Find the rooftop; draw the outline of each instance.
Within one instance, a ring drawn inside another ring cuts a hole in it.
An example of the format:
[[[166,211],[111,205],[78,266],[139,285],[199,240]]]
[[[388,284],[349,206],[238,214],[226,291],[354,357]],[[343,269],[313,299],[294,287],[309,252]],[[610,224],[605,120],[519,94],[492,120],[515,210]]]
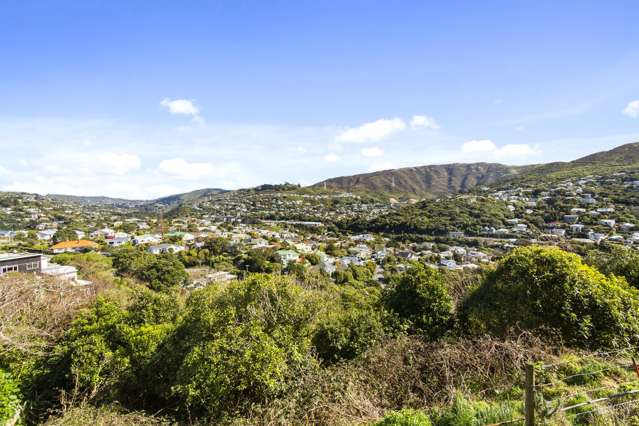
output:
[[[42,254],[34,253],[0,253],[0,262],[12,260],[27,259],[27,258],[40,257],[41,255]]]

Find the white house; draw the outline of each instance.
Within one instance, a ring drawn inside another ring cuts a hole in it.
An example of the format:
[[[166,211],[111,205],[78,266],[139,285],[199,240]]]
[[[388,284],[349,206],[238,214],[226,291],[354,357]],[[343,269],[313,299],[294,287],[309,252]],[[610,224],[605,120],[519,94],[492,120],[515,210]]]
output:
[[[56,229],[44,229],[46,230],[39,231],[37,234],[37,238],[42,241],[50,241],[53,237],[57,231]]]
[[[153,254],[170,253],[175,253],[180,252],[185,250],[186,249],[182,246],[173,244],[161,244],[149,247],[147,251]]]
[[[132,243],[136,245],[149,244],[157,244],[161,242],[161,236],[157,235],[145,234],[146,235],[135,236],[132,241],[134,242]]]

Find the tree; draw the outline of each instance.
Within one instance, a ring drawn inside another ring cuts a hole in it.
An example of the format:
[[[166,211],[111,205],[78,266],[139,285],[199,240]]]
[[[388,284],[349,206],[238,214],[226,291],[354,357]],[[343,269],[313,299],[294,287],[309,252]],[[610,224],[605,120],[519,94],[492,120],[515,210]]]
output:
[[[639,251],[631,248],[616,245],[612,245],[609,252],[599,251],[591,251],[585,258],[586,263],[595,267],[601,272],[605,274],[612,274],[623,277],[634,287],[639,289]]]
[[[169,253],[165,253],[153,258],[145,267],[138,271],[137,277],[143,281],[152,289],[158,291],[166,290],[172,287],[178,287],[183,285],[187,282],[189,277],[186,271],[183,263],[179,261],[175,255]]]
[[[57,230],[53,237],[53,241],[56,243],[67,241],[76,240],[78,239],[78,237],[74,230],[69,229],[65,228],[62,228]]]
[[[477,334],[489,333],[502,336],[514,329],[532,330],[551,335],[558,335],[568,344],[591,348],[626,346],[639,340],[639,292],[628,285],[625,279],[612,276],[607,277],[595,269],[583,263],[579,256],[551,247],[531,246],[517,249],[500,261],[496,269],[490,273],[484,282],[463,304],[461,317],[467,330]]]
[[[436,339],[444,334],[449,329],[452,317],[453,304],[442,276],[439,271],[424,266],[420,264],[416,264],[403,273],[393,279],[384,296],[387,308],[408,323],[410,329],[415,333],[420,334],[430,339]]]
[[[163,346],[167,352],[158,354],[156,373],[168,396],[174,395],[191,414],[202,416],[213,421],[230,412],[274,396],[284,389],[288,380],[303,370],[315,365],[310,353],[310,344],[314,321],[322,304],[317,301],[312,292],[305,290],[287,276],[253,275],[244,281],[232,283],[223,291],[213,285],[193,294],[188,303],[187,312],[170,340]]]

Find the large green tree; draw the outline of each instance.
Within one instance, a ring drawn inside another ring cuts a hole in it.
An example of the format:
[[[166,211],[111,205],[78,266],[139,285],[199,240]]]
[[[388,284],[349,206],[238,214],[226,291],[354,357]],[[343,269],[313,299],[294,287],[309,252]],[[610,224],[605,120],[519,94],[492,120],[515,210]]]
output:
[[[500,261],[497,267],[464,304],[461,315],[466,328],[474,333],[504,335],[512,331],[531,330],[560,337],[566,343],[590,348],[626,346],[639,340],[639,292],[627,284],[625,279],[614,276],[606,276],[590,266],[584,264],[579,256],[551,247],[532,246],[517,249]]]

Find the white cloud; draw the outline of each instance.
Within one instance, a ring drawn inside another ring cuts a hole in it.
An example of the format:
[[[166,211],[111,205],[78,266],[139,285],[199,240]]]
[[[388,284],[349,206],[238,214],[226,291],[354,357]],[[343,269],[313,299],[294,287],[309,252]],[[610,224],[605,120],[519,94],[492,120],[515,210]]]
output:
[[[404,130],[406,127],[406,123],[400,118],[386,119],[382,118],[372,122],[362,124],[361,126],[354,128],[350,128],[344,131],[337,136],[336,141],[341,142],[346,142],[359,143],[373,141],[371,142],[379,141],[389,136],[394,133]]]
[[[160,105],[168,109],[171,114],[178,115],[186,115],[191,116],[194,122],[201,122],[203,121],[200,116],[200,112],[199,108],[195,105],[194,101],[185,99],[178,99],[172,100],[169,98],[164,98],[160,103]]]
[[[623,114],[625,115],[632,118],[639,118],[639,100],[635,100],[630,102],[629,102],[625,108],[624,107]]]
[[[538,155],[539,151],[539,147],[532,147],[527,144],[507,144],[500,147],[490,140],[484,139],[482,140],[472,140],[465,142],[462,146],[462,153],[466,154],[479,155],[483,154],[488,155],[493,158],[499,160],[528,157]]]
[[[414,115],[410,122],[410,126],[414,129],[419,127],[423,127],[431,129],[436,130],[440,128],[439,124],[431,117],[424,115]]]
[[[361,150],[361,154],[365,157],[370,157],[368,158],[375,157],[381,157],[384,153],[384,152],[381,148],[377,147],[367,147],[369,148],[364,148]]]
[[[174,158],[161,161],[159,168],[164,173],[177,177],[189,179],[195,179],[214,174],[214,168],[212,164],[208,163],[190,163],[182,158]]]
[[[496,151],[497,147],[491,140],[483,139],[485,140],[472,140],[465,142],[462,146],[462,153],[492,152]]]
[[[339,161],[340,159],[340,158],[337,154],[333,153],[330,153],[326,155],[325,154],[324,159],[325,161],[333,163]]]

